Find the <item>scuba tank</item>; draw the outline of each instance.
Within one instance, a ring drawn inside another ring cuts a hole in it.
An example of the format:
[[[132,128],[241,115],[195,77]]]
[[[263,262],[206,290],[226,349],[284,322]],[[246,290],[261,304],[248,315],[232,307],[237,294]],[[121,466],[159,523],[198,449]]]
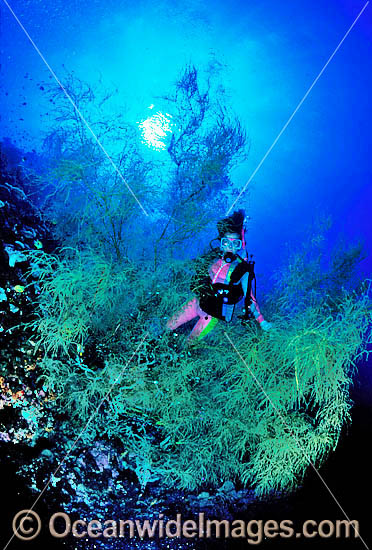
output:
[[[223,299],[222,310],[222,315],[224,318],[226,322],[230,322],[232,318],[235,307],[235,304],[229,304],[228,301],[228,297],[224,295]]]

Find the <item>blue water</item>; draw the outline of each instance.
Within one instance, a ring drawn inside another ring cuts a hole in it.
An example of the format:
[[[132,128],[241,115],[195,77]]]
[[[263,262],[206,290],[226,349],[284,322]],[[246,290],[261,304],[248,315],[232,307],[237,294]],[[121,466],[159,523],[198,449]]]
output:
[[[1,99],[3,112],[0,137],[8,137],[25,151],[38,150],[53,118],[52,106],[46,99],[41,82],[53,80],[51,69],[62,83],[67,71],[74,71],[77,76],[93,85],[101,79],[104,84],[118,90],[116,104],[109,108],[125,113],[129,122],[141,122],[161,110],[159,96],[167,93],[188,62],[196,65],[202,75],[208,68],[215,72],[225,88],[229,104],[241,120],[250,138],[249,159],[234,169],[232,179],[237,189],[243,189],[309,89],[314,84],[308,95],[249,184],[250,195],[235,206],[247,207],[251,218],[249,233],[250,248],[255,253],[258,272],[270,273],[276,266],[280,252],[287,243],[293,244],[302,239],[304,229],[319,213],[331,214],[334,224],[330,239],[342,232],[348,240],[363,236],[369,249],[371,242],[369,211],[371,204],[371,119],[370,102],[372,83],[371,63],[372,43],[372,6],[368,5],[355,23],[365,3],[361,1],[271,1],[193,2],[61,1],[46,2],[10,0],[8,4],[1,0]],[[160,160],[165,151],[152,149],[153,160]],[[368,275],[372,264],[370,258],[363,263],[364,272]],[[339,45],[334,57],[324,66]]]

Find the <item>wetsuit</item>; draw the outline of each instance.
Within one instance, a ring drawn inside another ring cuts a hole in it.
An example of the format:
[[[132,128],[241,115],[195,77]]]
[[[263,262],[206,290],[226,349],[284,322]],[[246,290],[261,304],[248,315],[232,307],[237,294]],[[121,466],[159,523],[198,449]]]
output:
[[[192,331],[189,337],[190,340],[201,340],[216,325],[219,319],[211,313],[211,309],[207,307],[208,313],[201,308],[201,304],[208,304],[206,297],[205,284],[200,284],[200,277],[194,280],[193,290],[199,295],[188,302],[174,315],[167,321],[167,327],[171,330],[175,330],[181,325],[199,316],[199,318]],[[236,261],[231,263],[226,263],[223,259],[219,258],[210,265],[209,270],[209,277],[206,285],[210,287],[216,283],[222,283],[222,286],[228,284],[235,269],[240,262]],[[241,286],[235,291],[238,297],[241,292],[241,298],[235,305],[244,305],[246,298],[249,274],[245,273],[236,284]],[[255,297],[251,291],[249,308],[252,315],[260,325],[264,320]]]

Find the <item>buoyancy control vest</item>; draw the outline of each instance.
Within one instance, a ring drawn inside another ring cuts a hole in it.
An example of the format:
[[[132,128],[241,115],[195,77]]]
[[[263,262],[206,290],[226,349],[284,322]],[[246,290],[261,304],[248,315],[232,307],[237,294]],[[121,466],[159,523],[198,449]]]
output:
[[[243,276],[248,273],[247,291],[245,297],[245,318],[249,318],[249,311],[250,311],[252,283],[255,277],[254,272],[254,261],[244,260],[238,256],[239,262],[230,274],[229,282],[225,283],[217,282],[213,283],[209,277],[205,279],[203,287],[199,300],[200,308],[209,315],[225,321],[230,322],[234,313],[235,305],[244,298],[244,292],[241,281]]]

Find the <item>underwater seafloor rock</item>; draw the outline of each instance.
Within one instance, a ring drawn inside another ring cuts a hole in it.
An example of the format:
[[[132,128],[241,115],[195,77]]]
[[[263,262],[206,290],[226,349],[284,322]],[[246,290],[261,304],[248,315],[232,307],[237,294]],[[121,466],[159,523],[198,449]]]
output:
[[[239,511],[245,512],[249,504],[255,501],[254,491],[243,489],[236,491],[232,483],[225,483],[218,491],[194,493],[174,489],[169,490],[156,484],[149,484],[143,494],[133,473],[124,470],[119,473],[116,465],[119,455],[113,445],[96,443],[95,447],[78,453],[71,453],[51,482],[44,499],[47,503],[50,514],[63,510],[72,520],[83,519],[88,522],[93,520],[106,521],[132,520],[140,523],[162,519],[164,524],[169,520],[176,520],[177,514],[181,514],[182,521],[190,519],[197,521],[199,513],[203,513],[207,519],[222,519],[231,521],[239,515]],[[184,538],[159,538],[155,535],[154,539],[146,537],[141,541],[137,535],[133,539],[116,537],[109,539],[96,539],[85,537],[78,539],[71,536],[67,537],[63,544],[76,548],[124,548],[151,548],[203,548],[212,545],[212,540],[192,540]],[[40,490],[34,494],[36,498],[47,482],[50,474],[64,458],[64,444],[58,451],[54,445],[50,450],[44,449],[31,465],[22,464],[19,469],[32,487]],[[171,529],[174,534],[174,524]]]

